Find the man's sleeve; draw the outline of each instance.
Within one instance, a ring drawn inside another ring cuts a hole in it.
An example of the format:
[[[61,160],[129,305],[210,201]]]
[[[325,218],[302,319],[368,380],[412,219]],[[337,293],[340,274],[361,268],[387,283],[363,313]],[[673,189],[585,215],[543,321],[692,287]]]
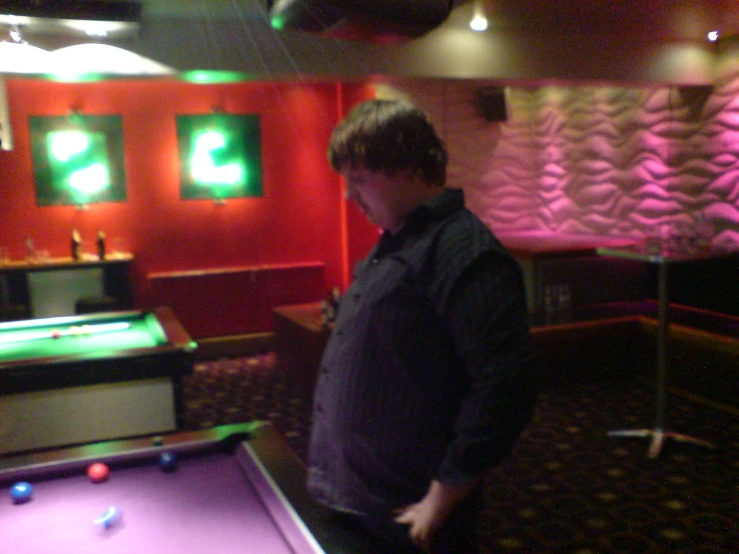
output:
[[[465,269],[451,290],[447,300],[445,312],[453,339],[464,365],[460,370],[466,372],[470,381],[469,393],[463,403],[455,425],[455,437],[449,448],[435,479],[448,484],[464,484],[477,478],[488,469],[500,463],[509,456],[516,441],[532,418],[535,404],[534,363],[526,311],[525,294],[520,270],[514,261],[493,251],[483,255]]]

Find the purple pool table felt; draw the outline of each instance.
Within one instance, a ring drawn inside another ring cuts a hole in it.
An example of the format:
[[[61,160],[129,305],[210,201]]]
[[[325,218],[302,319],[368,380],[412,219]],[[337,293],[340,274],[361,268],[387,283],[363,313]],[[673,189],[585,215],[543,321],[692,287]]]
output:
[[[234,455],[211,454],[181,459],[175,472],[165,472],[155,463],[130,467],[112,468],[107,482],[95,484],[84,474],[34,482],[34,495],[28,503],[14,504],[7,489],[0,506],[3,552],[15,554],[128,554],[146,552],[161,554],[218,553],[288,554],[293,553]],[[107,529],[93,522],[111,506],[117,507],[123,513],[119,522]]]

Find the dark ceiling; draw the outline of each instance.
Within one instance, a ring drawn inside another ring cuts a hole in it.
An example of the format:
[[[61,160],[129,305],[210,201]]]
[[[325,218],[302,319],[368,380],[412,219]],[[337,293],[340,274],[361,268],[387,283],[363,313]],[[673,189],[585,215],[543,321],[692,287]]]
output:
[[[479,0],[453,0],[455,11],[466,17],[472,4],[482,4],[489,17],[491,30],[541,31],[564,28],[593,32],[617,29],[670,29],[677,33],[690,33],[689,25],[701,23],[720,27],[723,33],[733,35],[739,33],[739,0]],[[16,4],[45,7],[52,10],[61,5],[78,6],[93,4],[133,4],[141,7],[144,17],[201,18],[225,19],[239,18],[248,19],[265,17],[267,0],[10,0],[0,1],[0,6]],[[368,5],[373,0],[365,0]],[[449,20],[456,19],[455,14]]]
[[[705,84],[711,82],[716,48],[705,41],[708,31],[718,30],[723,37],[739,37],[739,0],[455,0],[452,14],[438,29],[421,38],[390,47],[357,41],[339,41],[311,33],[279,32],[270,27],[266,0],[29,0],[21,3],[28,5],[57,6],[67,3],[82,6],[97,3],[135,5],[141,9],[141,29],[137,40],[123,46],[180,70],[217,69],[250,72],[254,78],[283,75],[359,76],[369,74],[508,80],[531,80],[560,79]],[[483,8],[489,22],[486,33],[472,33],[468,25],[475,8]],[[9,2],[0,0],[0,12]]]
[[[719,26],[724,34],[739,34],[739,0],[493,0],[480,0],[488,15],[492,30],[499,29],[526,31],[543,31],[555,28],[568,28],[574,31],[588,31],[593,32],[617,29],[663,29],[668,28],[677,33],[690,33],[691,22]],[[206,15],[216,18],[231,17],[263,17],[266,10],[266,0],[139,0],[146,14],[157,15],[199,17]],[[475,0],[455,0],[455,10],[466,16]]]

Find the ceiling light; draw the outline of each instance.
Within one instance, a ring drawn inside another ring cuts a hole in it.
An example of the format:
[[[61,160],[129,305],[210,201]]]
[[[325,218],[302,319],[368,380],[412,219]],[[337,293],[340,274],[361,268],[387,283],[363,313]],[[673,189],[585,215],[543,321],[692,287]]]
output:
[[[474,16],[470,22],[470,28],[475,31],[480,32],[487,30],[487,19],[483,16]]]
[[[488,26],[488,22],[486,17],[484,8],[482,4],[481,0],[475,0],[473,8],[473,14],[469,24],[471,29],[478,32],[481,32],[486,30]]]
[[[709,41],[714,42],[719,38],[719,32],[717,31],[712,31],[707,34],[707,37]]]
[[[134,76],[149,77],[173,75],[176,71],[172,68],[130,51],[109,45],[92,43],[74,45],[49,52],[29,44],[0,41],[0,73],[44,75],[62,81],[74,81],[97,80],[105,76]]]
[[[133,52],[106,44],[89,43],[70,46],[53,51],[49,54],[50,66],[52,68],[49,72],[62,79],[67,78],[72,79],[76,76],[85,75],[118,75],[159,76],[171,75],[175,73],[174,69]]]
[[[20,43],[0,41],[0,73],[19,74],[35,74],[47,72],[50,66],[49,56],[49,52],[40,48],[24,43]]]

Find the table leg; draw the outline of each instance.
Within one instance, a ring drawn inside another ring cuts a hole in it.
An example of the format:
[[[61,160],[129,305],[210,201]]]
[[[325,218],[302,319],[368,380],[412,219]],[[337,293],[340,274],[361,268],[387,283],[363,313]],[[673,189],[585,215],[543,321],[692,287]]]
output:
[[[651,459],[659,457],[666,440],[672,438],[678,441],[711,448],[715,448],[713,444],[707,441],[682,434],[666,431],[666,403],[667,351],[667,345],[669,337],[669,322],[668,317],[669,305],[668,282],[668,261],[663,258],[658,263],[658,318],[656,403],[655,426],[651,429],[620,430],[608,432],[608,436],[619,437],[635,437],[639,438],[652,437],[647,456]]]
[[[666,434],[663,430],[656,428],[652,433],[652,440],[648,449],[648,458],[652,459],[657,458],[660,454],[664,445],[665,441],[668,437],[670,433]]]

